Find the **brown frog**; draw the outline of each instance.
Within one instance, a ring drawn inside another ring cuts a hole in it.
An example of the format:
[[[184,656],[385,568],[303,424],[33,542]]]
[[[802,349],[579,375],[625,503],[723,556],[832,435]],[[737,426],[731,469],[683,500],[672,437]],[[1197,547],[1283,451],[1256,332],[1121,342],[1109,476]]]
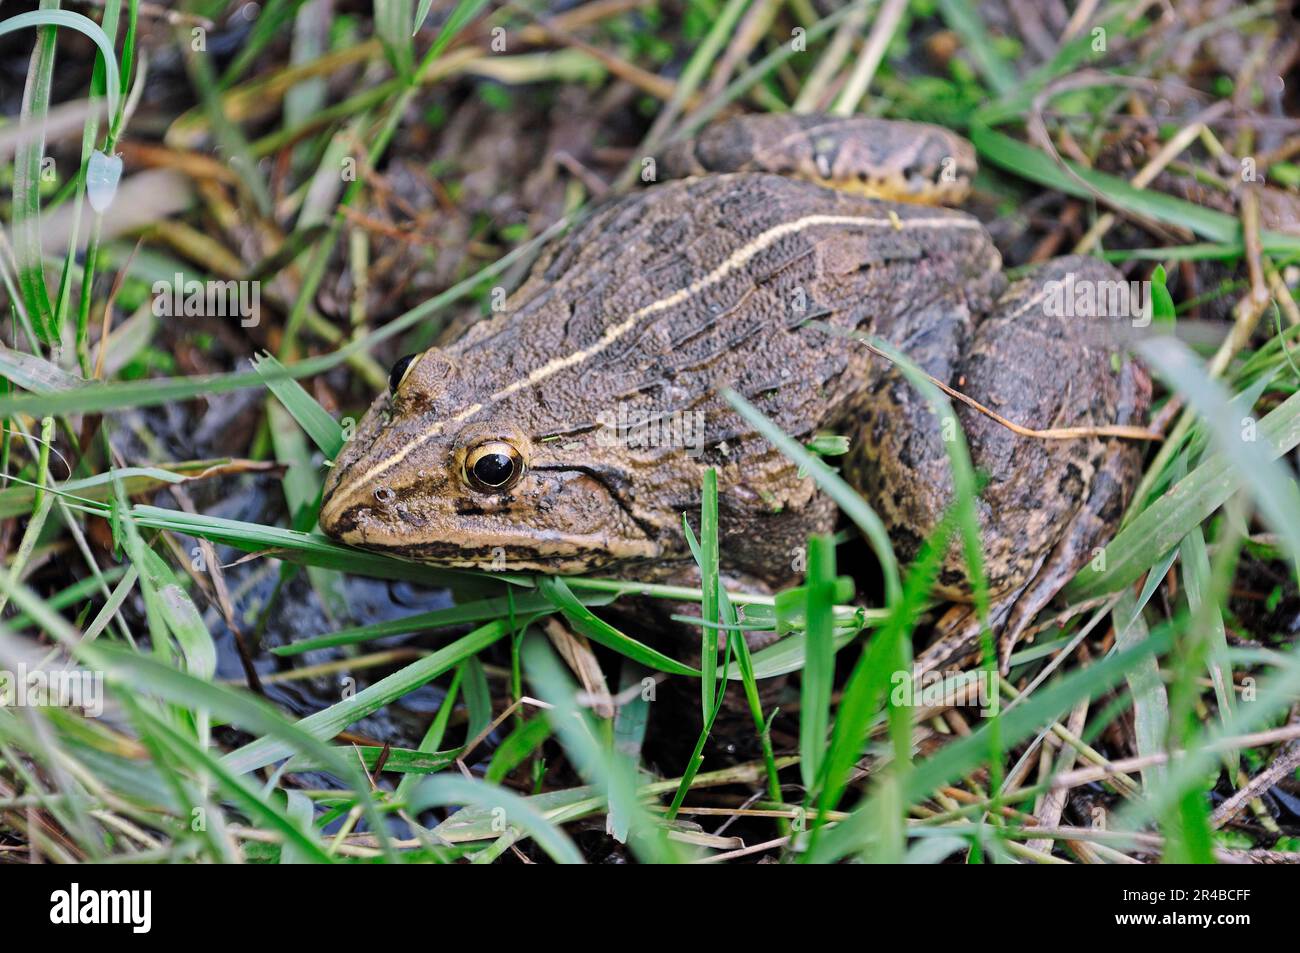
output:
[[[614,199],[565,237],[551,243],[502,312],[474,326],[453,345],[401,360],[329,474],[319,523],[327,534],[348,544],[448,566],[662,578],[690,564],[681,517],[698,513],[704,470],[716,468],[720,490],[720,549],[728,573],[777,588],[795,581],[792,555],[810,534],[832,528],[836,508],[798,468],[750,428],[720,394],[731,387],[802,443],[825,431],[852,438],[842,470],[886,523],[900,559],[909,559],[952,501],[942,423],[897,370],[843,333],[864,332],[886,340],[932,375],[1024,427],[1040,429],[1141,423],[1151,389],[1142,368],[1115,353],[1112,322],[1058,314],[1061,282],[1116,282],[1115,269],[1093,258],[1058,259],[1008,287],[988,232],[969,214],[912,202],[962,199],[974,168],[973,148],[942,128],[862,118],[764,116],[725,121],[663,157],[661,169],[684,178]],[[1018,633],[1106,538],[1122,512],[1140,467],[1142,445],[1116,437],[1057,440],[1023,436],[963,405],[958,409],[975,465],[988,476],[979,501],[985,559],[1004,656]],[[954,600],[970,599],[964,559],[955,545],[943,566],[939,591]],[[972,630],[939,642],[922,659],[927,668],[969,655]]]

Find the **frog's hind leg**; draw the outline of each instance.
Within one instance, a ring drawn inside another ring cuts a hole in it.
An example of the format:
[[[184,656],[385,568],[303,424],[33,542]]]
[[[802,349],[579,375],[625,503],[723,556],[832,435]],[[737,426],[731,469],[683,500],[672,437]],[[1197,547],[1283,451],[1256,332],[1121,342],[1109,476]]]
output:
[[[1131,447],[1115,446],[1102,461],[1084,504],[1067,526],[1059,542],[1036,566],[1028,581],[991,599],[988,624],[996,636],[999,671],[1006,672],[1012,650],[1040,613],[1084,564],[1100,555],[1101,549],[1121,518],[1141,463],[1132,461]],[[957,667],[979,655],[981,623],[972,605],[958,605],[942,617],[937,624],[938,638],[915,659],[918,673]]]
[[[959,403],[957,413],[976,469],[988,478],[977,502],[985,573],[991,595],[990,623],[999,641],[999,661],[1004,667],[1012,646],[1038,613],[1105,540],[1118,522],[1140,470],[1143,444],[1118,438],[1049,439],[1017,433],[980,411]],[[1059,307],[1061,288],[1106,288],[1123,280],[1112,267],[1091,258],[1066,258],[1049,263],[1010,287],[976,328],[951,370],[924,369],[1003,417],[1032,430],[1142,423],[1149,403],[1150,381],[1140,366],[1118,357],[1115,321]],[[922,538],[934,532],[953,497],[941,427],[896,369],[890,370],[868,411],[876,430],[865,448],[861,485],[891,530],[900,559],[912,559]],[[917,659],[923,670],[952,666],[978,651],[979,622],[967,614],[942,626],[939,639]],[[937,593],[956,601],[971,601],[964,553],[955,539],[941,569]]]

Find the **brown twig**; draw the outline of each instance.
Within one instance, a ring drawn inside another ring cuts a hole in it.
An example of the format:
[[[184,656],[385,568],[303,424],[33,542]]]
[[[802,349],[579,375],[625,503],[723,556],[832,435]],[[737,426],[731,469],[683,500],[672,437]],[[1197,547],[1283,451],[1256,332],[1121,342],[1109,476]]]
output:
[[[1300,743],[1293,742],[1264,770],[1252,778],[1250,782],[1216,808],[1211,818],[1212,827],[1219,828],[1233,818],[1242,808],[1284,777],[1288,777],[1300,763]]]
[[[572,34],[565,26],[561,18],[546,17],[519,4],[511,2],[505,5],[511,9],[534,20],[533,29],[557,45],[578,49],[597,60],[614,75],[655,98],[665,101],[671,99],[676,88],[676,82],[634,65]],[[698,95],[688,99],[688,105],[694,106],[698,100]]]
[[[1157,752],[1152,754],[1113,761],[1109,765],[1089,767],[1058,775],[1051,780],[1051,786],[1071,788],[1128,775],[1143,768],[1170,763],[1170,755],[1165,752]],[[1251,748],[1300,738],[1300,724],[1291,724],[1281,728],[1220,739],[1199,749],[1214,752],[1232,749]]]
[[[1115,437],[1125,439],[1159,442],[1164,440],[1164,435],[1143,427],[1123,425],[1114,425],[1035,429],[1022,426],[1006,418],[972,398],[927,373],[922,371],[923,376],[946,394],[988,417],[1018,435],[1038,439],[1078,439],[1096,437]],[[855,334],[850,334],[872,353],[890,362],[895,363],[889,355],[870,342]],[[836,334],[836,329],[827,329]]]

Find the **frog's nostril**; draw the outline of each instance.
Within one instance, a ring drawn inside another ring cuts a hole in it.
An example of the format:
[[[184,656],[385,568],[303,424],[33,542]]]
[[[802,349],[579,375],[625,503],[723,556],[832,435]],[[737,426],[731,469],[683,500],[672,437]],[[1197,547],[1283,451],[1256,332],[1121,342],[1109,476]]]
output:
[[[380,505],[386,507],[392,504],[396,498],[396,492],[387,486],[379,486],[374,491],[374,498]]]

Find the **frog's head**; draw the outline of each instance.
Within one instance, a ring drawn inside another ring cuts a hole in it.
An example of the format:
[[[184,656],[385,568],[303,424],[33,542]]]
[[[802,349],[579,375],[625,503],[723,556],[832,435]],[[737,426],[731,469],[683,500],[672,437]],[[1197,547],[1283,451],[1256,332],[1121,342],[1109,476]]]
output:
[[[554,442],[535,440],[529,420],[511,410],[512,402],[475,384],[447,353],[434,349],[399,361],[392,370],[389,392],[377,398],[336,460],[326,482],[320,518],[323,531],[341,542],[446,566],[517,571],[584,572],[623,562],[655,558],[659,547],[631,516],[619,495],[624,478],[614,460],[607,464],[589,454],[564,454]]]

